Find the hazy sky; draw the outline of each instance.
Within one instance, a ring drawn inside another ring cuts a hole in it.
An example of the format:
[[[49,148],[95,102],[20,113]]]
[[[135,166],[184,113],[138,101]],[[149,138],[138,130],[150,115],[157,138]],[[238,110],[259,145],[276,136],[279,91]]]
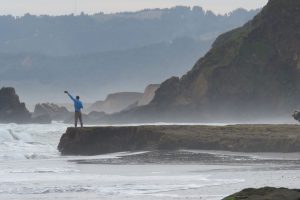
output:
[[[258,8],[264,6],[267,2],[267,0],[0,0],[0,15],[6,14],[19,15],[23,15],[24,13],[39,14],[45,14],[56,15],[67,14],[76,12],[77,14],[83,11],[86,13],[96,13],[101,11],[107,13],[123,11],[131,11],[140,10],[146,8],[154,8],[161,7],[159,8],[171,7],[177,5],[185,5],[192,6],[196,5],[201,6],[206,9],[212,10],[217,13],[225,13],[237,8],[242,7],[248,9]]]

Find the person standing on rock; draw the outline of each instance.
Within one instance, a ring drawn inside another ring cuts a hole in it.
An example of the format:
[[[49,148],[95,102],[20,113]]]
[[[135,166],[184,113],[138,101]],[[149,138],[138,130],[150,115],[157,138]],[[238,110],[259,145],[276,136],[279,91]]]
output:
[[[79,99],[81,98],[78,96],[76,96],[76,100],[72,95],[70,95],[68,91],[65,91],[65,92],[71,99],[74,103],[75,113],[75,127],[77,127],[78,119],[80,122],[82,128],[83,126],[82,118],[81,109],[83,109],[83,105],[81,101]]]

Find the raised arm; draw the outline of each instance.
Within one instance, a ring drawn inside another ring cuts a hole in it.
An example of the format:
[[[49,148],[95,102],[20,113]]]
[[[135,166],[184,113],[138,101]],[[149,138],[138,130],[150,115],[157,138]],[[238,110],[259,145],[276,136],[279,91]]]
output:
[[[76,101],[74,97],[68,93],[68,96],[74,101]]]
[[[75,98],[66,91],[64,92],[72,99],[70,100],[76,101]]]

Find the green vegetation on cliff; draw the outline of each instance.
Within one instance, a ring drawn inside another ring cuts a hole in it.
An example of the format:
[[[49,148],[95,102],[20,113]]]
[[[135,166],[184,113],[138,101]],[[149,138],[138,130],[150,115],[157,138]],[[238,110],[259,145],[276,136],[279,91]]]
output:
[[[183,110],[187,113],[198,113],[198,117],[215,118],[231,118],[236,119],[247,118],[268,117],[279,115],[288,115],[300,105],[300,11],[300,1],[296,0],[270,0],[266,7],[251,21],[246,24],[242,27],[231,31],[219,36],[208,53],[196,63],[192,70],[180,79],[172,78],[161,84],[161,86],[157,91],[154,99],[149,107],[141,110],[149,110],[160,107],[160,112],[170,116],[179,109]]]

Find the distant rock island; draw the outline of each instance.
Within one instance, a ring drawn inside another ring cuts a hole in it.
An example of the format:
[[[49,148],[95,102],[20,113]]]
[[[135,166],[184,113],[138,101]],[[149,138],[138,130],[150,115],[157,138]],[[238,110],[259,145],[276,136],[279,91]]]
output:
[[[299,200],[300,198],[300,189],[294,189],[280,188],[264,187],[266,188],[262,188],[256,189],[252,188],[246,189],[242,191],[225,198],[222,200]]]

